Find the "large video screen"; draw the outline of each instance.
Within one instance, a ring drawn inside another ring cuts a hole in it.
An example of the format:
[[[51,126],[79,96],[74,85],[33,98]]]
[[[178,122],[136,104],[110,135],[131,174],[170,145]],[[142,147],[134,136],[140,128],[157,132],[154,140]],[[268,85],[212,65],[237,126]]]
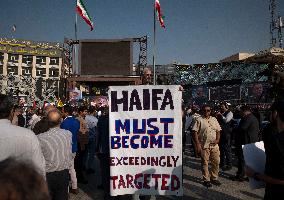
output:
[[[132,67],[133,59],[133,43],[131,39],[127,40],[126,38],[122,40],[80,40],[79,61],[79,67],[81,75],[130,75]]]

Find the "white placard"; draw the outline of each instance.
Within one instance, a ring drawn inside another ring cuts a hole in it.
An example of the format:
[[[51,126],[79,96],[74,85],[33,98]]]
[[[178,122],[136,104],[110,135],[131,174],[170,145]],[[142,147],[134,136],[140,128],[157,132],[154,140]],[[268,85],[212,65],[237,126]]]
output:
[[[182,94],[179,90],[179,86],[156,86],[142,85],[140,86],[111,86],[109,91],[110,135],[110,191],[112,196],[127,194],[162,195],[174,195],[183,196],[182,181],[182,119],[181,102]]]

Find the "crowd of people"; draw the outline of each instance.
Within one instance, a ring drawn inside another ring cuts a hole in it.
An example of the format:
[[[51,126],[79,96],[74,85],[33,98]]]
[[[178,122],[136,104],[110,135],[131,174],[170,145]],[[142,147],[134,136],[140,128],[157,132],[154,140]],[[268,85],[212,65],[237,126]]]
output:
[[[12,105],[8,97],[0,94],[0,199],[38,199],[42,200],[55,199],[61,200],[68,199],[68,193],[78,194],[78,183],[88,184],[88,175],[97,171],[93,168],[96,155],[100,162],[100,171],[102,179],[99,188],[104,189],[105,199],[110,199],[109,185],[110,181],[109,150],[109,119],[107,107],[88,107],[82,106],[77,108],[69,105],[59,108],[50,105],[40,109],[29,108],[24,111],[21,107]],[[224,171],[231,170],[233,166],[232,151],[233,148],[237,159],[237,172],[235,176],[231,177],[232,181],[246,181],[249,177],[266,182],[266,188],[265,199],[277,199],[284,195],[284,103],[280,101],[273,104],[267,115],[270,123],[263,127],[258,113],[253,111],[247,104],[231,109],[229,103],[221,102],[217,108],[205,103],[200,109],[197,105],[192,105],[184,109],[183,118],[183,141],[185,145],[186,138],[190,138],[191,150],[196,158],[200,156],[203,185],[208,188],[222,184],[218,178],[220,169]],[[254,143],[263,139],[266,152],[266,163],[265,172],[258,172],[246,165],[243,154],[242,145]],[[143,79],[143,84],[151,84],[152,77],[150,69],[145,69]],[[139,199],[146,199],[149,197],[140,195]],[[183,149],[190,146],[183,145]]]
[[[26,168],[34,168],[37,173],[36,177],[41,177],[46,180],[46,187],[43,183],[42,186],[48,188],[50,198],[61,200],[68,199],[68,193],[78,194],[79,191],[77,183],[88,184],[88,180],[86,176],[95,172],[95,166],[94,162],[96,154],[103,161],[102,170],[97,170],[104,172],[105,167],[104,164],[107,159],[108,154],[104,155],[105,151],[109,147],[101,144],[108,144],[108,140],[102,142],[99,132],[105,133],[105,130],[109,130],[104,117],[107,113],[107,108],[100,108],[88,107],[83,106],[76,108],[66,105],[60,109],[50,105],[38,110],[32,108],[26,109],[25,114],[23,109],[17,106],[13,106],[8,97],[4,95],[0,95],[0,126],[2,130],[0,136],[0,147],[1,151],[0,156],[0,168],[3,161],[3,166],[9,165],[13,161],[24,161]],[[103,181],[99,188],[107,188]],[[2,199],[2,194],[0,191],[0,199]],[[0,176],[4,175],[1,170]],[[19,166],[24,165],[19,162]],[[46,191],[43,187],[41,191]],[[34,197],[28,199],[38,199]],[[35,184],[27,182],[26,184]],[[49,199],[48,195],[44,196]],[[11,191],[10,195],[14,195]],[[31,179],[27,178],[27,181]]]
[[[230,177],[232,181],[248,181],[250,177],[266,183],[265,195],[264,199],[282,199],[284,192],[284,181],[283,177],[284,173],[284,142],[283,138],[284,112],[284,101],[277,101],[272,104],[271,108],[264,113],[268,119],[261,120],[260,113],[246,105],[236,106],[234,110],[230,110],[229,104],[225,102],[221,102],[218,106],[203,105],[201,109],[195,105],[185,108],[184,109],[183,119],[184,125],[183,145],[186,149],[185,143],[186,138],[189,138],[191,145],[189,147],[192,152],[193,156],[201,158],[201,165],[203,185],[209,189],[212,185],[219,186],[222,184],[218,179],[219,170],[226,171],[231,170],[233,166],[233,162],[232,155],[234,154],[237,160],[237,171],[235,176]],[[243,149],[243,145],[255,143],[261,141],[262,139],[264,143],[266,156],[265,172],[258,172],[245,164]],[[211,165],[211,169],[209,173],[209,162]]]

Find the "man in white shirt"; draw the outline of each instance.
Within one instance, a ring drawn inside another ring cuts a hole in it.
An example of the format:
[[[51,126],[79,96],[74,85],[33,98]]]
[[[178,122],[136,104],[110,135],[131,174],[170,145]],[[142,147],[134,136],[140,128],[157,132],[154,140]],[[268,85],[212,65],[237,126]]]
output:
[[[220,167],[221,167],[223,171],[231,170],[232,168],[232,161],[231,144],[231,140],[232,130],[231,121],[233,118],[233,113],[229,110],[229,106],[226,102],[222,102],[220,105],[220,112],[218,112],[216,117],[222,129],[220,135],[221,133],[220,140]]]
[[[12,104],[8,97],[5,95],[0,94],[0,129],[1,127],[0,136],[0,161],[4,160],[10,157],[12,157],[18,160],[22,160],[26,162],[30,162],[35,165],[39,173],[45,177],[45,161],[37,138],[31,130],[24,128],[18,126],[12,125],[10,120],[8,120],[9,115],[12,108]]]
[[[38,137],[46,163],[46,177],[50,194],[53,199],[68,200],[69,171],[72,164],[73,159],[72,154],[72,133],[69,131],[64,129],[60,129],[60,126],[62,118],[61,113],[57,110],[53,110],[48,113],[47,120],[50,129],[46,132],[39,134]]]

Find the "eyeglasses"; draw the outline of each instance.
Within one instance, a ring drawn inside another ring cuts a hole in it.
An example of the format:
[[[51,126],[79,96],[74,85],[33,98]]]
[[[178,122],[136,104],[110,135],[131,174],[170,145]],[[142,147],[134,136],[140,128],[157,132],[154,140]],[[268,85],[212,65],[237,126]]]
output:
[[[146,74],[146,76],[152,76],[152,74]]]

